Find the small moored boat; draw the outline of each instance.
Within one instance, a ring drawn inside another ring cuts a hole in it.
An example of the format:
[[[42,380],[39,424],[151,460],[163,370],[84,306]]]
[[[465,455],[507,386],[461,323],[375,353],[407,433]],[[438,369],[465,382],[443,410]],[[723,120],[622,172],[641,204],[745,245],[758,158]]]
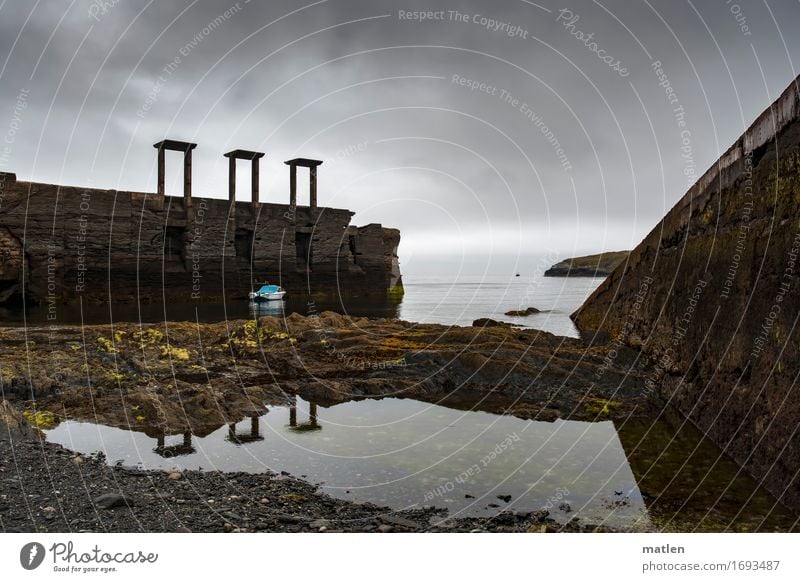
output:
[[[253,301],[257,302],[270,301],[277,301],[282,300],[286,293],[280,286],[267,284],[262,286],[261,288],[254,292],[249,292],[249,298]]]

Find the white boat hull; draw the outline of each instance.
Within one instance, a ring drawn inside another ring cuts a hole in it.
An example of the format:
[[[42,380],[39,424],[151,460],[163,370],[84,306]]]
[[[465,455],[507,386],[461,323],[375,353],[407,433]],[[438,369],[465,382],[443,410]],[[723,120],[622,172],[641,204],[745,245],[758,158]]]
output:
[[[286,293],[285,291],[278,291],[278,292],[262,294],[251,292],[249,296],[251,300],[256,302],[269,301],[279,301],[283,299]]]

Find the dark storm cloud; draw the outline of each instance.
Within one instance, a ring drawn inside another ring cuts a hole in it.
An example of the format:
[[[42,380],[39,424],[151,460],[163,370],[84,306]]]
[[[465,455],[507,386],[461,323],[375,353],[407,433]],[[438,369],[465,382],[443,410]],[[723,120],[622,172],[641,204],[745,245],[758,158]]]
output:
[[[421,255],[452,254],[470,262],[556,251],[560,254],[633,245],[796,75],[793,63],[800,43],[793,31],[800,12],[797,2],[572,1],[557,3],[523,1],[353,2],[146,2],[130,0],[83,0],[64,5],[5,2],[0,9],[1,119],[5,136],[3,166],[23,179],[139,190],[154,190],[154,142],[168,136],[198,141],[195,181],[197,194],[224,197],[226,173],[222,152],[239,146],[267,151],[262,190],[269,200],[286,201],[287,177],[283,160],[300,155],[321,158],[321,204],[356,209],[359,223],[375,221],[403,229],[402,259],[413,264]]]

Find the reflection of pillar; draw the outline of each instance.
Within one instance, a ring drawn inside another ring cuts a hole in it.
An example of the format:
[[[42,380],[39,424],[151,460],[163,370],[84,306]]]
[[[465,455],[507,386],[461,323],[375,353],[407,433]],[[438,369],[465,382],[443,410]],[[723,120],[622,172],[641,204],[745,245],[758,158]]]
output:
[[[230,423],[228,427],[229,429],[229,437],[233,439],[235,439],[236,435],[236,423]]]
[[[296,427],[297,425],[297,412],[296,405],[292,405],[289,409],[290,413],[290,418],[289,423],[291,427]]]
[[[158,148],[158,167],[157,190],[157,194],[160,196],[164,196],[165,192],[165,150],[162,148]]]
[[[297,169],[296,165],[290,165],[290,206],[295,207],[297,203]]]
[[[183,434],[183,445],[186,447],[191,447],[192,443],[192,435],[191,431],[185,431]]]
[[[309,421],[312,426],[317,426],[317,404],[310,401],[309,406]]]
[[[251,417],[251,437],[255,438],[259,436],[259,417],[255,415]]]
[[[161,433],[157,438],[157,447],[162,449],[165,445],[165,437],[164,433]]]

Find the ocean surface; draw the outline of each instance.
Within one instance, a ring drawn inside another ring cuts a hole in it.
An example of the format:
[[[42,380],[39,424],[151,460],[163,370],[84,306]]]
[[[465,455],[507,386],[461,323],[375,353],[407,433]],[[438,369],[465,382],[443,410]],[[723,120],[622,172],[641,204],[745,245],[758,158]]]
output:
[[[464,326],[479,318],[491,318],[566,336],[577,337],[578,332],[569,317],[604,279],[598,278],[552,278],[537,274],[516,276],[512,275],[408,275],[404,276],[405,295],[399,303],[379,299],[358,299],[316,301],[315,311],[330,310],[355,316],[399,318],[407,321]],[[171,303],[167,305],[151,303],[71,306],[57,310],[57,320],[47,320],[47,306],[30,306],[24,314],[21,308],[0,308],[0,324],[10,325],[97,324],[126,321],[149,323],[171,320],[213,322],[258,316],[296,313],[307,314],[309,309],[306,297],[294,294],[290,288],[284,302],[255,304],[245,300],[230,300],[225,303]],[[542,312],[525,317],[510,317],[503,314],[510,310],[523,310],[532,306]]]
[[[47,432],[47,439],[83,454],[103,452],[107,463],[151,469],[241,471],[255,473],[284,471],[315,484],[332,496],[401,509],[430,505],[447,509],[450,516],[491,516],[503,511],[545,511],[561,524],[577,517],[587,523],[631,530],[703,531],[791,529],[796,518],[691,426],[676,428],[663,419],[641,422],[532,421],[473,410],[458,410],[408,399],[386,398],[352,401],[328,407],[296,398],[292,406],[270,406],[267,413],[220,427],[208,435],[177,434],[155,437],[129,429],[68,420]]]

